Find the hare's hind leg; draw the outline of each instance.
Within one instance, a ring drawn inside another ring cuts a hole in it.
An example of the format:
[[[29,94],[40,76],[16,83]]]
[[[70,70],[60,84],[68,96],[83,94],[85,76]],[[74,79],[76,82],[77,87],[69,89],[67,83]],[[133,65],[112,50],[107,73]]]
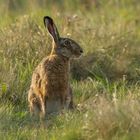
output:
[[[31,88],[29,91],[28,97],[29,107],[30,115],[33,116],[37,116],[39,114],[40,110],[40,103],[39,99],[33,91]]]
[[[40,112],[40,118],[41,120],[45,120],[46,114],[46,98],[44,98],[40,97],[40,106],[41,104],[40,109],[41,109]]]

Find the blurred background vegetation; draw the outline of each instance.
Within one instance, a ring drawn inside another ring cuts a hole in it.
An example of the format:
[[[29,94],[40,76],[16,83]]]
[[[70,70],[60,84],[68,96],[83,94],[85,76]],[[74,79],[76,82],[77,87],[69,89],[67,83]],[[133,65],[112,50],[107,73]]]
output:
[[[52,125],[48,131],[49,135],[53,140],[58,139],[64,139],[68,140],[79,139],[112,139],[116,140],[120,138],[123,139],[138,139],[140,132],[139,122],[140,115],[138,106],[140,105],[139,99],[140,87],[140,0],[64,0],[0,0],[0,85],[0,100],[1,104],[0,113],[0,131],[5,130],[7,135],[0,135],[0,138],[4,136],[7,138],[23,138],[27,139],[30,137],[38,139],[36,132],[39,134],[39,139],[48,137],[45,131],[36,127],[31,129],[30,132],[27,131],[31,126],[29,119],[27,99],[28,90],[30,85],[31,77],[33,71],[40,61],[49,54],[51,47],[51,40],[43,24],[43,18],[46,14],[52,17],[58,27],[60,34],[65,37],[69,37],[77,41],[84,50],[84,54],[80,59],[72,61],[71,66],[71,80],[76,104],[82,105],[85,110],[80,112],[80,114],[76,113],[65,114],[65,116],[55,118],[53,126]],[[9,123],[12,126],[8,129]],[[64,131],[64,135],[60,134]],[[16,132],[15,136],[12,132]],[[131,104],[132,106],[128,109]]]

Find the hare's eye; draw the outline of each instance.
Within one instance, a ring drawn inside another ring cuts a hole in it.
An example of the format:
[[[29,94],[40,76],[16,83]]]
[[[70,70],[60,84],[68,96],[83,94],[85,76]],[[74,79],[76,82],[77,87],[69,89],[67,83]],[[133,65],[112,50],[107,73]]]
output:
[[[69,46],[70,45],[70,41],[66,40],[65,43],[66,46]]]

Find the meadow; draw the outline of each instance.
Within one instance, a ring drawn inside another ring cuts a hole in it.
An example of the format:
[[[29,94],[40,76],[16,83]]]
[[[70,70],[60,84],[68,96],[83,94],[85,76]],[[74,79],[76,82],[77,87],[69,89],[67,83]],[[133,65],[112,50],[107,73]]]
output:
[[[65,1],[61,0],[35,0],[31,1],[27,0],[1,0],[0,3],[0,64],[0,139],[3,140],[140,140],[140,4],[139,0],[81,0],[69,0]],[[46,15],[52,16],[55,21],[62,37],[69,37],[75,40],[80,44],[84,51],[83,56],[71,62],[71,75],[70,79],[74,95],[74,99],[77,109],[64,112],[64,114],[48,116],[45,129],[38,120],[32,120],[29,113],[27,97],[33,71],[43,57],[47,56],[51,49],[51,39],[43,24],[43,17]]]

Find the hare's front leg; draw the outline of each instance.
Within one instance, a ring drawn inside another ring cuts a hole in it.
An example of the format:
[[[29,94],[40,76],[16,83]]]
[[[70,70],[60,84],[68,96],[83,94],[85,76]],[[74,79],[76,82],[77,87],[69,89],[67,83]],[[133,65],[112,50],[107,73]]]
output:
[[[67,109],[74,109],[75,107],[75,105],[73,101],[73,94],[71,86],[70,85],[69,90],[67,93],[66,100],[66,105]]]
[[[64,109],[65,107],[65,99],[66,99],[65,95],[63,95],[60,97],[60,101],[61,109]]]

